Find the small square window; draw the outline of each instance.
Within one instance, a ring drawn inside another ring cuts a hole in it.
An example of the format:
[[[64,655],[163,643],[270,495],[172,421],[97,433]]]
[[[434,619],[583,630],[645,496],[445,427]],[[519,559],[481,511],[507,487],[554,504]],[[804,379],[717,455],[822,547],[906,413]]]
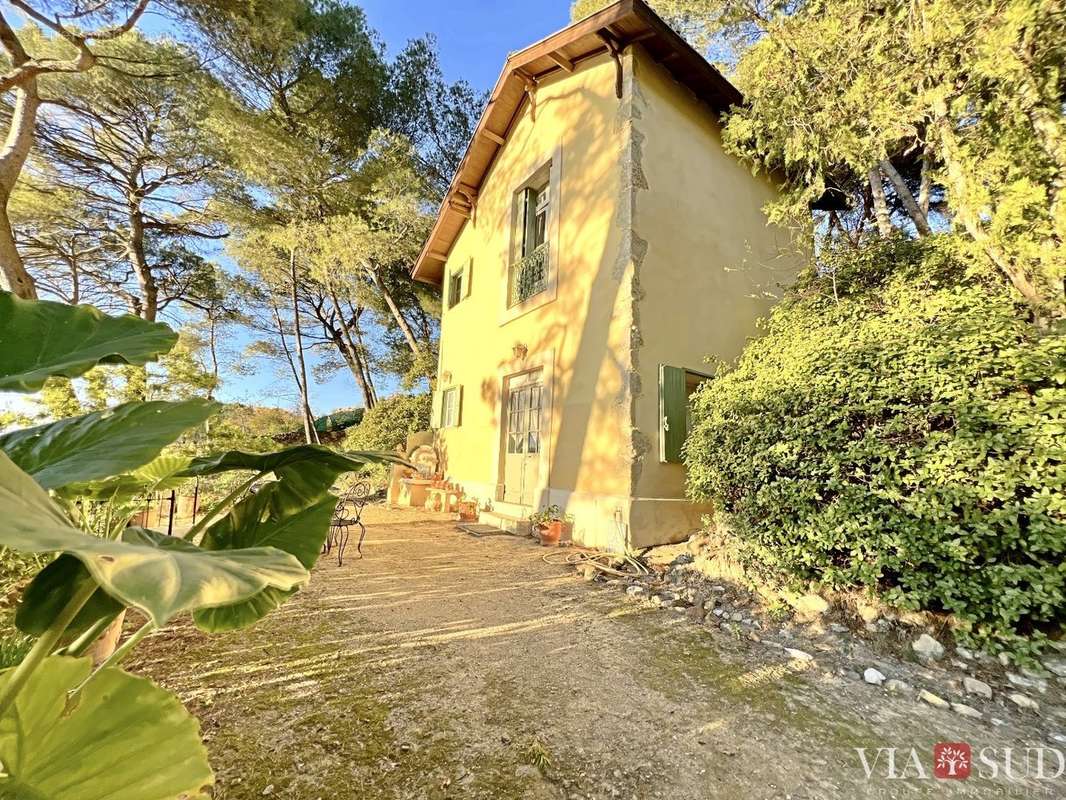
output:
[[[445,428],[458,426],[459,422],[460,404],[460,387],[452,387],[444,390],[441,396],[441,416],[440,427]]]

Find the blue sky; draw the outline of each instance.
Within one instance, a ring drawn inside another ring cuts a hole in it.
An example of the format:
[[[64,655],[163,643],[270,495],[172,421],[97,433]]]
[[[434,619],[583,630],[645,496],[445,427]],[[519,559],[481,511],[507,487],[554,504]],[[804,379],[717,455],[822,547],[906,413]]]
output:
[[[569,20],[570,0],[551,0],[536,2],[473,0],[401,0],[363,0],[356,3],[365,10],[369,23],[380,35],[390,56],[399,52],[407,41],[431,33],[435,35],[442,67],[448,80],[466,79],[477,91],[491,89],[509,52],[520,49],[565,26]],[[224,375],[224,384],[218,396],[222,400],[293,408],[296,404],[291,378],[276,373],[269,365],[259,364],[253,375]],[[348,371],[338,371],[326,382],[312,385],[311,400],[315,414],[324,414],[336,409],[360,404],[362,400]],[[148,14],[139,26],[151,35],[163,33],[167,27],[156,15]],[[6,395],[0,401],[0,408],[32,409],[25,399]],[[381,377],[378,391],[385,396],[399,390],[398,382]],[[239,352],[250,339],[245,335],[235,335],[228,344],[230,352]],[[224,263],[229,262],[222,253],[214,256]],[[172,325],[178,320],[164,314]]]
[[[443,3],[438,0],[364,0],[358,3],[365,11],[370,25],[379,32],[390,56],[399,52],[407,41],[431,33],[436,36],[442,67],[448,80],[466,79],[477,90],[489,90],[493,86],[508,53],[522,48],[565,26],[569,19],[569,0],[551,0],[547,2],[490,2],[486,0],[455,0]],[[293,403],[291,379],[276,375],[269,366],[263,365],[254,376],[227,376],[220,394],[222,400],[291,407]],[[335,409],[360,404],[362,399],[348,371],[340,371],[325,383],[312,385],[311,400],[315,414],[323,414]],[[396,382],[381,379],[379,389],[384,395],[400,390]]]

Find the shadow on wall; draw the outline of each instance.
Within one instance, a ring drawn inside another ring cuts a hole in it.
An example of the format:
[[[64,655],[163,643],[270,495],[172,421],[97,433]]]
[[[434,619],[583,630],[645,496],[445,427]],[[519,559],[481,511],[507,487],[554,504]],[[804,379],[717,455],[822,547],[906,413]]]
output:
[[[552,389],[548,472],[540,480],[556,489],[603,494],[629,495],[630,471],[629,409],[625,401],[629,379],[629,323],[618,316],[620,296],[630,290],[630,274],[614,275],[628,219],[619,220],[617,204],[629,201],[622,194],[620,106],[612,94],[609,100],[581,89],[558,96],[538,107],[538,116],[550,113],[551,104],[583,96],[603,112],[585,115],[579,136],[571,127],[563,134],[558,255],[558,292],[555,300],[504,326],[508,338],[516,335],[531,356],[555,349],[554,379]],[[498,436],[505,422],[500,375],[522,370],[509,351],[481,381],[479,397]],[[491,180],[514,186],[522,179],[514,169],[492,173]],[[538,319],[534,337],[510,332],[530,329],[527,318]],[[542,492],[537,507],[562,500]],[[485,220],[484,224],[510,225],[509,219]],[[522,147],[522,141],[511,141],[509,147]]]

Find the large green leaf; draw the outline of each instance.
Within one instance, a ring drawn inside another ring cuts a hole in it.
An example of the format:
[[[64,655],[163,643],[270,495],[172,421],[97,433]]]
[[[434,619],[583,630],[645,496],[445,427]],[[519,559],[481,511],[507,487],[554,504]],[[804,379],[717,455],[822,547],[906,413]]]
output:
[[[186,430],[201,423],[221,408],[220,404],[201,398],[177,402],[152,401],[128,403],[106,410],[0,435],[0,448],[23,470],[48,489],[114,476],[147,464]]]
[[[50,563],[36,575],[23,592],[15,616],[15,625],[26,634],[39,635],[45,631],[69,601],[74,588],[91,577],[83,563],[75,557],[63,554]],[[92,626],[97,620],[116,616],[125,606],[98,588],[68,626],[67,633],[78,634]]]
[[[29,392],[39,390],[49,376],[78,377],[99,363],[116,363],[142,365],[171,349],[178,335],[163,323],[152,323],[133,316],[111,317],[90,306],[75,306],[49,301],[26,301],[6,292],[0,292],[0,390]]]
[[[93,668],[89,659],[54,657],[44,659],[0,721],[0,761],[4,767],[0,781],[0,797],[24,800],[111,800],[118,797],[140,800],[202,799],[215,780],[199,735],[199,725],[174,695],[146,680],[112,667],[101,671],[82,689],[72,709],[66,708],[67,693],[87,678]],[[0,675],[0,687],[10,678],[11,670]]]
[[[160,626],[177,613],[238,602],[254,596],[267,587],[288,591],[306,582],[309,574],[296,557],[270,546],[210,552],[185,541],[139,528],[126,528],[120,542],[91,536],[74,528],[47,494],[6,456],[0,452],[0,518],[6,523],[0,527],[0,545],[24,552],[64,552],[79,559],[99,585],[114,599],[141,610]]]
[[[142,467],[125,474],[117,475],[96,481],[67,484],[58,491],[60,495],[70,499],[81,498],[114,503],[124,503],[156,491],[164,491],[176,488],[187,482],[186,478],[175,477],[177,473],[188,466],[190,459],[186,457],[167,455],[162,455]]]
[[[201,545],[211,551],[260,546],[273,546],[292,554],[308,569],[314,565],[326,536],[337,499],[326,492],[334,476],[331,472],[319,472],[319,485],[293,481],[286,474],[287,470],[278,470],[283,474],[280,480],[268,484],[233,508],[229,514],[209,528]],[[213,632],[243,628],[253,624],[291,596],[292,592],[267,587],[258,595],[240,603],[197,611],[193,616],[195,624],[203,630]],[[302,477],[306,478],[317,470],[307,469]]]
[[[249,453],[235,450],[207,457],[193,459],[189,467],[178,474],[184,476],[200,476],[235,470],[249,470],[261,472],[274,471],[290,466],[312,463],[333,469],[337,475],[347,472],[360,470],[367,464],[393,463],[410,466],[408,461],[396,453],[369,451],[342,453],[321,445],[302,445],[267,454]]]

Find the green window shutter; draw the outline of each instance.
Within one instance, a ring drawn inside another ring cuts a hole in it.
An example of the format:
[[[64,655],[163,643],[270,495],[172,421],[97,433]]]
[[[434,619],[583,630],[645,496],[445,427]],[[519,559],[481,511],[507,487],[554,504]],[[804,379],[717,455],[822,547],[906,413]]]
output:
[[[682,463],[682,448],[687,435],[687,408],[686,369],[660,364],[659,398],[660,402],[660,461],[667,463]]]
[[[472,273],[473,259],[469,259],[465,266],[462,279],[462,299],[469,297],[471,289]]]
[[[462,424],[463,405],[463,386],[459,385],[456,390],[456,403],[455,426],[457,427]]]
[[[523,192],[522,199],[523,205],[522,209],[523,219],[523,234],[522,257],[528,256],[536,247],[536,214],[537,192],[531,188],[525,188]]]

